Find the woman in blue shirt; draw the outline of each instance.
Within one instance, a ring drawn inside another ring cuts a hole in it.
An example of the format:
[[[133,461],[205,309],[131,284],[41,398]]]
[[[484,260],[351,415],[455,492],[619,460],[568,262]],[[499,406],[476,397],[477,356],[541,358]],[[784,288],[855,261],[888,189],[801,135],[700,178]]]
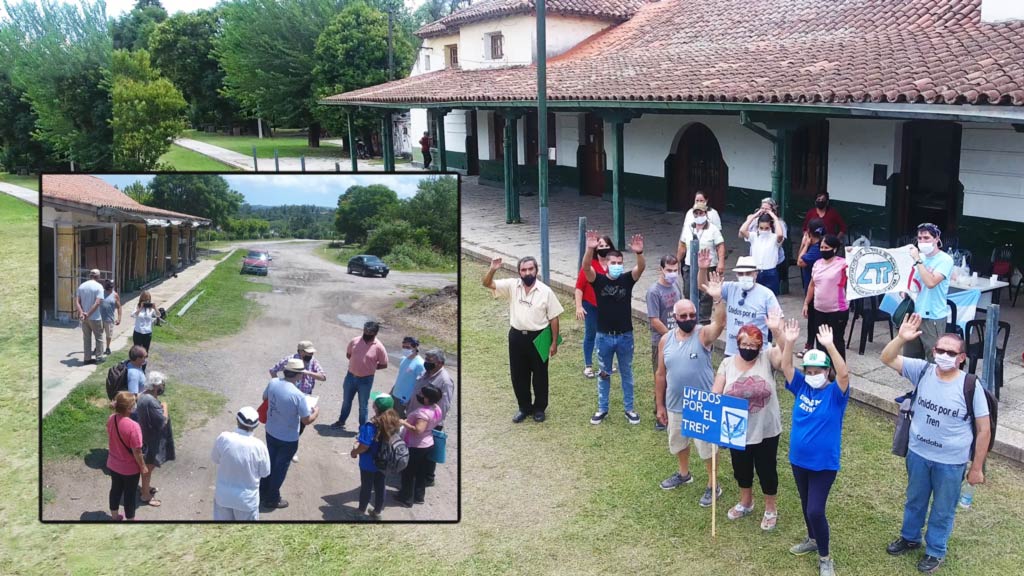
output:
[[[390,395],[380,393],[375,396],[372,403],[375,414],[373,418],[360,426],[357,442],[349,455],[353,458],[359,457],[360,479],[359,505],[358,510],[360,514],[366,514],[372,492],[375,504],[368,514],[372,519],[379,519],[384,506],[384,500],[386,473],[375,466],[374,457],[381,441],[386,442],[400,429],[399,418],[394,409],[394,400]]]
[[[831,328],[827,324],[819,327],[817,341],[828,351],[828,356],[820,350],[810,350],[803,357],[804,374],[793,367],[793,347],[800,334],[799,322],[794,318],[787,321],[783,331],[784,346],[781,365],[786,381],[786,387],[795,397],[793,409],[789,457],[800,497],[808,533],[804,541],[790,548],[791,554],[802,555],[817,550],[819,554],[819,576],[833,576],[834,568],[829,551],[829,527],[825,514],[828,495],[839,469],[842,423],[849,397],[849,375],[847,367],[834,342]],[[835,372],[830,372],[830,359]]]

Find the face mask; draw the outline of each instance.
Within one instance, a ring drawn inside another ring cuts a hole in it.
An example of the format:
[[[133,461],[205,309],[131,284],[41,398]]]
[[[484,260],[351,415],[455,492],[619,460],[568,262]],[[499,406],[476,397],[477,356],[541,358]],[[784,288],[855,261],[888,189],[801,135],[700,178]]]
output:
[[[755,359],[759,354],[760,350],[753,350],[740,348],[739,352],[740,356],[746,361],[751,361]]]
[[[416,396],[416,400],[421,404],[425,404],[425,398],[421,395],[417,394]]]
[[[919,251],[923,254],[931,254],[934,248],[934,244],[930,243],[925,243],[919,242],[918,245]]]
[[[704,225],[707,221],[707,217],[705,216],[698,216],[694,217],[694,222],[699,225]]]
[[[536,275],[524,275],[526,276],[522,276],[522,280],[525,285],[527,286],[531,286],[535,283],[536,279]]]
[[[820,200],[815,202],[815,206],[820,209],[825,209],[826,205],[827,205],[827,201],[823,200]]]
[[[371,334],[363,334],[362,338],[364,341],[368,343],[373,341],[375,337],[375,335]]]
[[[665,276],[665,280],[670,283],[670,284],[675,282],[678,278],[678,273],[676,272],[667,272],[663,275]]]
[[[773,233],[769,230],[764,230],[758,229],[758,233],[760,237],[766,237],[771,235]]]
[[[437,364],[434,362],[424,362],[424,367],[428,373],[432,372],[437,368]]]
[[[622,274],[624,270],[624,266],[621,264],[611,264],[608,269],[608,277],[613,280],[618,278]]]
[[[835,251],[833,250],[829,250],[827,251],[821,251],[820,253],[822,258],[826,260],[829,260],[835,256]]]
[[[690,319],[686,320],[676,320],[677,325],[683,332],[687,333],[691,333],[694,329],[696,325],[697,321],[694,319]]]
[[[308,364],[311,360],[312,359],[312,355],[308,356],[302,356],[302,358],[303,362]]]
[[[606,258],[611,249],[609,248],[598,248],[596,251],[597,255],[601,258]]]
[[[934,354],[934,360],[937,365],[940,369],[944,371],[948,371],[953,369],[957,367],[957,358],[951,358],[943,354]]]
[[[415,349],[403,349],[404,356],[407,358],[412,358],[415,354]]]
[[[755,283],[755,278],[748,276],[743,276],[738,278],[738,282],[742,290],[748,290],[752,289]]]
[[[806,375],[805,380],[809,386],[815,389],[819,389],[823,387],[826,383],[826,374],[822,373],[820,374],[810,375]]]

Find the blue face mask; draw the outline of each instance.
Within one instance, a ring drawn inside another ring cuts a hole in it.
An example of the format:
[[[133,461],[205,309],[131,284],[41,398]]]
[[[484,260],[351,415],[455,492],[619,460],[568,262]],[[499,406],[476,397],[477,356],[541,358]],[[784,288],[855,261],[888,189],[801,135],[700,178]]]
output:
[[[608,277],[613,280],[618,278],[622,274],[624,270],[624,266],[621,264],[610,264],[608,270]]]

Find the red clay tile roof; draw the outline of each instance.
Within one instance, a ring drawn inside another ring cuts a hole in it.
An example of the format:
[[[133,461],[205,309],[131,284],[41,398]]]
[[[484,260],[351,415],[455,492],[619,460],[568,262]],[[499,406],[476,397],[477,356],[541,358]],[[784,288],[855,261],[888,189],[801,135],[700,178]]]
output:
[[[81,174],[43,175],[42,188],[42,197],[44,204],[47,198],[66,201],[98,208],[107,207],[154,217],[194,220],[208,222],[205,218],[147,206],[139,203],[112,185],[95,176]]]
[[[535,14],[535,0],[482,0],[431,23],[424,25],[414,33],[418,36],[424,38],[456,33],[460,26],[473,22],[518,14]],[[548,0],[546,7],[547,13],[573,16],[590,17],[617,22],[622,22],[631,17],[646,0]]]
[[[551,100],[662,100],[760,102],[998,104],[1024,106],[1024,21],[982,25],[980,21],[980,0],[682,0],[663,0],[643,5],[629,21],[594,36],[548,63],[548,95]],[[438,71],[330,97],[327,102],[422,103],[452,101],[534,100],[536,71],[532,65],[499,69]]]

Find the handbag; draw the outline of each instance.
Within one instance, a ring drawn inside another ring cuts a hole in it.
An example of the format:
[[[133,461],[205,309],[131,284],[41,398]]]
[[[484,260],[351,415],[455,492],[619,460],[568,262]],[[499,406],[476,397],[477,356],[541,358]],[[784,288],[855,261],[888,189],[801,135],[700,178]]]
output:
[[[265,424],[266,424],[267,420],[268,406],[268,399],[264,399],[260,406],[257,408],[259,422]]]
[[[892,445],[892,454],[906,458],[909,448],[910,427],[913,416],[913,404],[916,396],[917,388],[912,391],[894,400],[900,405],[896,415],[895,426],[895,430]]]
[[[441,430],[434,429],[432,431],[434,442],[432,451],[428,455],[428,459],[433,462],[439,464],[445,463],[447,433]]]

